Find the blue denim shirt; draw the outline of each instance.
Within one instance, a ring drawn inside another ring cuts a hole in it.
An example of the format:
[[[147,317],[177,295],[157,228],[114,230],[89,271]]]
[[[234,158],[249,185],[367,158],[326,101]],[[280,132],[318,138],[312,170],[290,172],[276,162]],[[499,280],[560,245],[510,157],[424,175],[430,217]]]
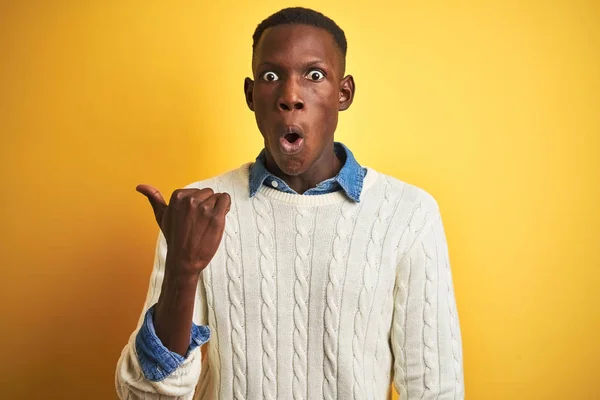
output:
[[[183,362],[190,352],[208,341],[210,337],[209,326],[192,324],[190,344],[185,357],[170,351],[164,346],[156,334],[153,321],[154,305],[146,311],[143,323],[136,337],[135,344],[136,352],[144,375],[148,380],[157,382],[163,380],[177,369]],[[303,195],[317,195],[331,193],[342,189],[351,200],[359,202],[364,180],[367,170],[360,166],[349,149],[341,143],[335,141],[334,150],[337,156],[344,164],[337,176],[323,181],[316,186],[303,193]],[[250,169],[249,180],[249,194],[252,198],[258,191],[261,185],[266,185],[287,193],[298,194],[282,180],[271,173],[265,167],[265,154],[263,149]]]

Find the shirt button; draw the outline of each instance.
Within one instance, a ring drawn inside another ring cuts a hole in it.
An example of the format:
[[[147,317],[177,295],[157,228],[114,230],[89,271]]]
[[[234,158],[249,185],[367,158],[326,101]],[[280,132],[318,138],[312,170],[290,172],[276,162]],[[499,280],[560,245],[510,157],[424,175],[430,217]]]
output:
[[[271,185],[275,188],[277,188],[279,186],[277,182],[278,181],[273,180],[271,183]]]

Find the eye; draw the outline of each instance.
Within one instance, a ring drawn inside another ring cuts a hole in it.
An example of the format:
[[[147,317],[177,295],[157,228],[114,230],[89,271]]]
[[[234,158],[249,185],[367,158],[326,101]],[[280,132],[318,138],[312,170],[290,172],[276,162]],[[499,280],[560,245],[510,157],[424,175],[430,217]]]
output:
[[[325,78],[325,74],[320,70],[316,69],[313,69],[309,71],[307,75],[306,75],[309,80],[316,81],[321,81]]]
[[[270,82],[274,81],[279,80],[279,78],[276,73],[275,73],[271,71],[268,71],[262,74],[262,79],[265,81]]]

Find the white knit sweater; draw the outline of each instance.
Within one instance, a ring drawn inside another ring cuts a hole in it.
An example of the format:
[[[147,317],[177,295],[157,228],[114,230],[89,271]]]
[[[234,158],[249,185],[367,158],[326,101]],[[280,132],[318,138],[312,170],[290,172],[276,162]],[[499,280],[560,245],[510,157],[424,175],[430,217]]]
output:
[[[221,245],[210,265],[203,271],[196,298],[194,323],[209,325],[211,332],[207,356],[202,360],[200,349],[193,350],[182,366],[160,383],[144,379],[135,350],[135,330],[123,351],[116,370],[116,388],[121,399],[385,399],[392,381],[403,400],[426,399],[464,399],[461,337],[443,226],[435,199],[422,190],[370,169],[365,178],[360,204],[353,202],[342,192],[311,196],[288,194],[263,186],[253,199],[249,197],[248,174],[249,163],[238,169],[212,179],[191,184],[190,188],[212,187],[216,192],[228,192],[233,199]],[[144,311],[157,302],[164,272],[166,243],[161,233],[158,240],[154,265]]]

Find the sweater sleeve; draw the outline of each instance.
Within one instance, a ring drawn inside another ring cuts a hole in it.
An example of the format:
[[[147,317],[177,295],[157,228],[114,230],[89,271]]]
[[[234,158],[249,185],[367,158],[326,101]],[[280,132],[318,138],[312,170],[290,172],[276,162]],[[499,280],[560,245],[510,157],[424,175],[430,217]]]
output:
[[[402,400],[424,399],[455,400],[464,399],[464,387],[462,353],[462,344],[445,234],[439,211],[436,210],[420,232],[411,248],[401,259],[398,266],[394,295],[394,307],[391,337],[394,360],[394,372],[393,383]]]
[[[116,388],[119,398],[131,400],[138,399],[150,400],[154,399],[167,400],[192,400],[196,385],[200,376],[202,358],[200,346],[190,346],[190,350],[184,359],[177,363],[175,370],[159,381],[146,378],[138,353],[139,346],[136,346],[136,339],[139,339],[139,332],[143,328],[148,312],[158,300],[164,276],[164,271],[167,249],[166,241],[162,233],[159,233],[156,248],[152,273],[145,303],[135,331],[131,335],[128,342],[122,351],[117,365],[115,379]],[[207,325],[205,294],[204,287],[200,279],[196,295],[193,320],[195,325]]]

